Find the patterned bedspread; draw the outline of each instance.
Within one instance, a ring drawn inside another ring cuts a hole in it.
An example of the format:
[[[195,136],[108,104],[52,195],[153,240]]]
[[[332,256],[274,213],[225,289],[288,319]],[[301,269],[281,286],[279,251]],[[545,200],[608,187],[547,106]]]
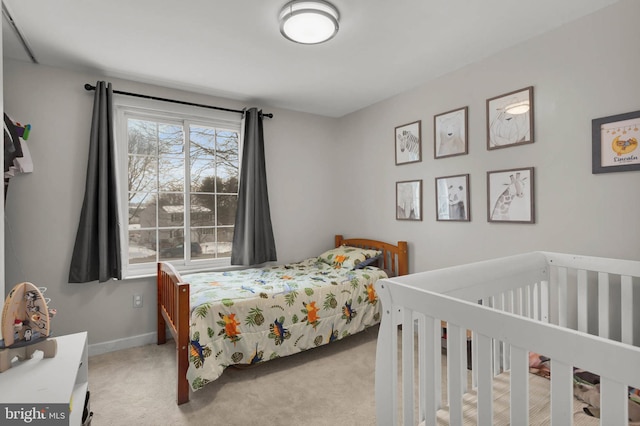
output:
[[[373,285],[378,279],[386,278],[387,274],[379,268],[368,266],[362,269],[335,268],[313,257],[298,263],[228,272],[211,272],[183,275],[183,279],[190,284],[191,297],[190,360],[187,377],[192,389],[196,390],[219,377],[227,366],[234,364],[251,364],[289,355],[338,340],[380,322],[380,304]]]

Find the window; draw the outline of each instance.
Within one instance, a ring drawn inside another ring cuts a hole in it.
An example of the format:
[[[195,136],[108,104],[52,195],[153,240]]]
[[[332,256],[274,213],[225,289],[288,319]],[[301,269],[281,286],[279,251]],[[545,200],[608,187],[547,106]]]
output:
[[[180,269],[195,269],[204,267],[229,265],[237,203],[239,164],[240,116],[236,114],[216,117],[217,111],[209,116],[187,114],[184,109],[167,112],[165,104],[161,109],[118,104],[116,121],[120,163],[124,166],[120,172],[123,216],[127,235],[123,239],[123,264],[126,276],[154,273],[158,260],[169,260]]]

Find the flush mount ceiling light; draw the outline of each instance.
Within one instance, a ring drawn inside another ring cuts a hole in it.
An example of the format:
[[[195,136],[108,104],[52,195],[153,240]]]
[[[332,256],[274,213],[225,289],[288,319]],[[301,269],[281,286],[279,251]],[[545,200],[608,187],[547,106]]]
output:
[[[510,104],[505,107],[505,112],[510,114],[515,115],[523,114],[529,111],[530,105],[529,107],[529,102],[530,101],[526,100],[525,101],[515,102]]]
[[[330,3],[320,0],[313,1],[295,0],[286,4],[279,14],[280,30],[283,36],[292,41],[303,44],[316,44],[324,42],[334,37],[338,31],[339,27],[339,14],[336,8]]]

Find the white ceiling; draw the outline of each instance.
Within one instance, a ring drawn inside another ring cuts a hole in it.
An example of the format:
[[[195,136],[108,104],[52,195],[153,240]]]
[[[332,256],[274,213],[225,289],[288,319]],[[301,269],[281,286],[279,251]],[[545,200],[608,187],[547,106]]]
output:
[[[121,78],[238,100],[250,106],[275,107],[335,117],[339,117],[367,106],[491,55],[496,52],[614,3],[619,0],[333,0],[341,15],[339,32],[335,38],[322,45],[298,45],[287,40],[279,34],[278,13],[287,0],[108,0],[2,0],[40,64],[95,73],[106,77]],[[3,20],[3,53],[5,57],[30,61],[8,23]]]

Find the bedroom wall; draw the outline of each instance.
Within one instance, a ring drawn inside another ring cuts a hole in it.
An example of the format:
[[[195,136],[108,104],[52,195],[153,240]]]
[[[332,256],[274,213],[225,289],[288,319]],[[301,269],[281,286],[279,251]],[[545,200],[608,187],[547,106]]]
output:
[[[640,64],[636,40],[640,39],[640,29],[633,18],[640,15],[639,2],[623,1],[607,9],[409,91],[337,120],[269,107],[276,117],[265,122],[268,180],[279,261],[286,262],[317,254],[332,245],[334,233],[393,241],[408,240],[411,252],[410,269],[415,272],[537,249],[640,259],[640,229],[633,220],[640,215],[640,193],[636,188],[640,172],[591,175],[591,119],[640,109],[638,71]],[[6,206],[6,291],[17,282],[30,281],[49,288],[48,295],[59,312],[52,324],[56,335],[88,330],[92,353],[154,341],[155,323],[155,290],[153,278],[81,285],[66,283],[84,187],[92,97],[82,86],[106,78],[98,74],[74,72],[24,62],[4,60],[4,106],[11,115],[34,126],[29,141],[35,172],[12,179]],[[536,140],[534,144],[487,152],[485,146],[485,99],[530,85],[534,86]],[[486,170],[534,166],[536,173],[536,225],[490,224],[486,221]],[[463,173],[471,173],[471,223],[435,222],[434,177]],[[469,156],[433,160],[433,115],[469,105]],[[424,221],[418,222],[395,221],[395,181],[424,179]],[[422,119],[423,162],[395,167],[393,137],[395,126]],[[246,106],[242,103],[116,79],[109,79],[117,89],[234,108]],[[132,309],[132,294],[143,294],[143,309]]]
[[[154,340],[156,291],[153,278],[86,284],[68,284],[68,273],[84,191],[93,94],[83,88],[85,83],[93,83],[106,78],[100,75],[73,72],[30,63],[4,59],[5,109],[16,120],[32,124],[32,130],[28,142],[34,165],[34,172],[12,178],[6,205],[6,292],[18,282],[29,281],[48,288],[47,295],[58,312],[52,324],[55,333],[60,335],[88,329],[93,353]],[[289,262],[312,256],[332,247],[335,230],[333,215],[335,209],[333,193],[335,174],[329,166],[339,143],[333,125],[334,119],[266,107],[264,111],[274,113],[274,119],[264,121],[269,191],[273,223],[279,262]],[[113,83],[115,89],[238,109],[246,104],[116,79],[106,79]],[[133,293],[143,295],[143,308],[132,308]]]
[[[347,185],[341,203],[349,213],[338,229],[346,233],[374,235],[383,240],[408,240],[410,249],[410,271],[422,271],[534,250],[556,251],[640,260],[640,227],[636,224],[640,213],[640,171],[594,175],[591,171],[591,119],[640,110],[639,48],[640,30],[637,19],[640,14],[640,2],[622,1],[610,7],[491,57],[342,118],[339,125],[345,148],[345,157],[358,159],[345,169]],[[491,151],[486,150],[486,99],[523,88],[534,85],[535,121],[535,143]],[[487,222],[486,171],[530,166],[535,167],[535,224],[500,224]],[[465,106],[469,106],[469,155],[434,160],[433,155],[433,116]],[[435,177],[470,173],[471,222],[436,222]],[[422,119],[423,162],[396,166],[394,158],[394,127]],[[395,181],[422,179],[424,221],[395,221]],[[369,188],[377,188],[376,196],[363,196]]]

